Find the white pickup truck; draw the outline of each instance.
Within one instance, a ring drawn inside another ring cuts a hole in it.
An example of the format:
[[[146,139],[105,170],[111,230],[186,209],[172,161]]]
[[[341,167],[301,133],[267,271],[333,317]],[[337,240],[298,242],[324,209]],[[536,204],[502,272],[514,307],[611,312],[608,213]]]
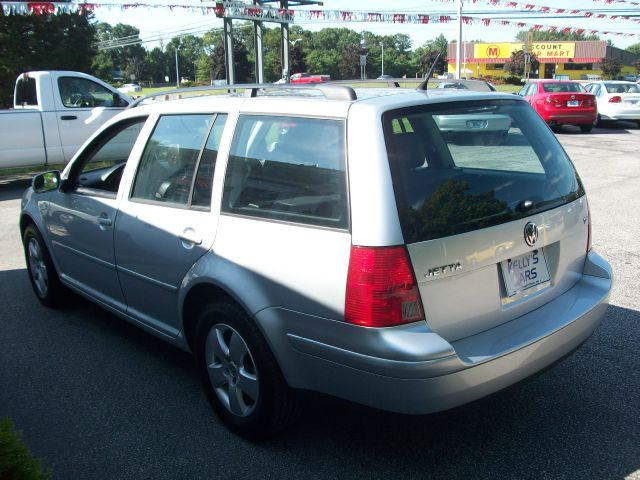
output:
[[[83,73],[68,71],[39,71],[22,74],[17,78],[14,93],[14,108],[9,110],[0,110],[0,169],[27,166],[44,166],[68,162],[79,148],[100,125],[128,106],[132,99],[99,79]]]

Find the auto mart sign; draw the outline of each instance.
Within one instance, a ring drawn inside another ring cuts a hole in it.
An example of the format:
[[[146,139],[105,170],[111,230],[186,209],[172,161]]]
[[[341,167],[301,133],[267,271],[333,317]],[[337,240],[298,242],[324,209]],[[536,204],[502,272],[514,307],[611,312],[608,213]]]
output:
[[[530,47],[530,51],[542,62],[548,61],[565,60],[575,57],[575,42],[533,42]],[[496,61],[509,59],[512,53],[519,50],[524,50],[526,44],[522,43],[479,43],[474,45],[474,58],[486,61],[496,60]]]

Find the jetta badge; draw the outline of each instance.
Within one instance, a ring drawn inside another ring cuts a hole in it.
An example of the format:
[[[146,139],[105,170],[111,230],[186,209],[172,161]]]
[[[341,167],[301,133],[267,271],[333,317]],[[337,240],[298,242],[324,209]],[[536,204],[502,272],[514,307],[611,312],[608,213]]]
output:
[[[539,229],[537,225],[532,222],[528,222],[524,228],[524,238],[527,245],[532,246],[537,242],[538,237],[539,233]]]

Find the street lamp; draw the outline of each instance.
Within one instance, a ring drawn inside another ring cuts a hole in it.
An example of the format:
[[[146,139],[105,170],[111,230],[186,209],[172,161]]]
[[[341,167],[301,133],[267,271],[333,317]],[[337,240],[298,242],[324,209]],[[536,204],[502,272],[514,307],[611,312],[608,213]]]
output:
[[[384,47],[383,42],[378,43],[381,47],[381,76],[384,76]]]
[[[176,72],[176,88],[178,88],[180,87],[179,76],[179,71],[178,56],[178,52],[179,46],[176,46],[175,50],[175,54]]]

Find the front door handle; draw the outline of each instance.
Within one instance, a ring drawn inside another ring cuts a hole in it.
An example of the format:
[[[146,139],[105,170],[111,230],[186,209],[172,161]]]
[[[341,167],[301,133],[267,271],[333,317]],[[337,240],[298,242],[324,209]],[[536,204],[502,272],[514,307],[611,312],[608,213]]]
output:
[[[102,214],[101,216],[97,218],[97,223],[102,226],[111,226],[112,224],[112,220],[106,214]]]
[[[77,116],[71,115],[63,115],[62,117],[61,115],[61,120],[76,120],[77,118]]]

